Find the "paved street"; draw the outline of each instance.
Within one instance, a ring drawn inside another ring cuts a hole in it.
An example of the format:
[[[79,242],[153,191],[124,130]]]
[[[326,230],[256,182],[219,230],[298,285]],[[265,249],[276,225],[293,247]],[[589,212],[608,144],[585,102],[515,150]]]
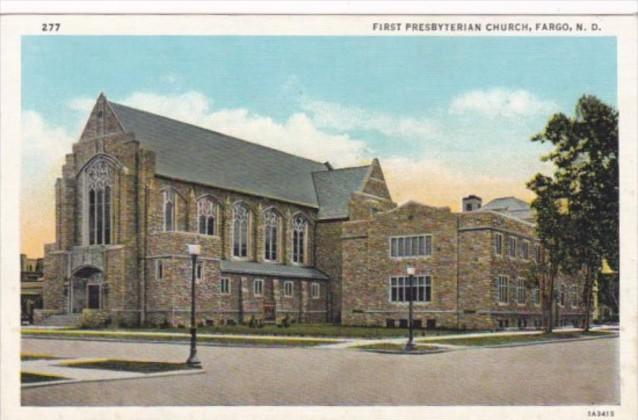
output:
[[[203,375],[169,377],[61,385],[22,390],[22,405],[315,405],[474,405],[615,404],[619,401],[618,372],[618,338],[494,349],[472,349],[425,355],[390,355],[356,351],[301,348],[200,347],[199,354],[206,371]],[[22,352],[43,353],[66,357],[104,357],[175,362],[184,360],[188,354],[188,346],[175,344],[152,344],[31,339],[22,339]]]

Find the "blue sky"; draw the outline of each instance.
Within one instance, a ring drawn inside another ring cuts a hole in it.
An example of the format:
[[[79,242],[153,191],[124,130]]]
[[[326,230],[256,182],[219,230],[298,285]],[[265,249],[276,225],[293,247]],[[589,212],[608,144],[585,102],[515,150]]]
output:
[[[470,193],[482,194],[488,199],[498,195],[528,196],[523,183],[543,167],[538,158],[547,148],[529,142],[530,136],[541,130],[552,112],[570,113],[581,94],[593,94],[616,107],[616,40],[609,37],[449,37],[149,37],[31,36],[22,38],[22,105],[25,127],[24,194],[37,191],[31,180],[51,186],[60,169],[58,164],[77,137],[92,102],[102,90],[113,101],[125,103],[320,160],[332,160],[339,166],[361,163],[379,156],[397,201],[411,198],[431,204],[457,206],[457,197]],[[47,170],[41,159],[53,162]]]

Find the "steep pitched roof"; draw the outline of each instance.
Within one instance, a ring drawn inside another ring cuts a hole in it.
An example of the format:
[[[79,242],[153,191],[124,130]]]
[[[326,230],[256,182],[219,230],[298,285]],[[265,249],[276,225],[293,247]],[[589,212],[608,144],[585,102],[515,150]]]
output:
[[[156,153],[156,174],[217,187],[314,207],[319,205],[313,179],[313,172],[328,171],[324,164],[199,127],[116,103],[108,102],[126,131],[133,132],[136,139],[146,148]]]
[[[358,167],[346,168],[328,171],[314,172],[313,178],[318,200],[319,208],[318,219],[326,219],[343,218],[348,217],[348,204],[352,193],[361,191],[365,179],[371,165]]]
[[[490,201],[479,210],[489,210],[505,214],[509,216],[528,221],[533,220],[533,213],[530,205],[526,202],[515,197],[501,197]]]

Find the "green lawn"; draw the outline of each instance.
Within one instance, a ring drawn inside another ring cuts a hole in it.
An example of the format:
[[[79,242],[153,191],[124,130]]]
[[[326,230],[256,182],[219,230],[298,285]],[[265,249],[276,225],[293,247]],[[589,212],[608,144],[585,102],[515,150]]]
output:
[[[179,370],[194,369],[183,363],[174,363],[158,362],[138,361],[108,359],[108,360],[84,362],[70,362],[63,364],[63,366],[87,369],[100,369],[121,371],[141,373],[159,373]]]
[[[29,354],[21,353],[21,361],[43,360],[53,360],[57,359],[57,357],[49,356],[51,355],[41,354]]]
[[[343,326],[325,323],[323,324],[293,324],[288,327],[282,327],[275,325],[265,325],[260,328],[251,328],[246,325],[222,326],[207,326],[198,328],[198,333],[225,334],[265,335],[288,336],[315,337],[346,338],[388,338],[407,337],[408,333],[408,328],[396,328],[353,326]],[[462,333],[458,331],[448,330],[415,330],[415,336],[433,336],[455,334]],[[129,329],[125,331],[149,331],[172,332],[186,332],[187,328],[141,328],[139,329]]]
[[[520,335],[507,335],[480,337],[454,338],[431,340],[426,341],[433,344],[446,344],[464,346],[488,346],[531,342],[535,342],[565,339],[570,339],[597,336],[610,335],[610,333],[601,331],[591,331],[587,332],[560,332],[548,334]]]
[[[377,343],[375,344],[370,344],[359,346],[358,345],[357,349],[368,350],[381,350],[402,351],[405,347],[405,343]],[[417,343],[416,351],[432,351],[441,350],[441,348],[436,346]]]
[[[43,382],[62,380],[69,379],[64,377],[60,376],[47,375],[27,372],[21,372],[21,383],[25,384]]]
[[[146,335],[136,334],[136,331],[143,331],[141,330],[128,330],[124,333],[115,334],[118,330],[66,330],[62,331],[58,330],[27,330],[22,331],[23,336],[41,336],[67,338],[103,338],[123,340],[164,341],[187,342],[190,340],[190,336],[186,335],[175,336],[167,335]],[[235,337],[204,337],[200,335],[197,339],[199,343],[209,343],[233,345],[292,346],[299,346],[303,347],[314,346],[324,344],[333,344],[339,341],[316,339],[305,339],[283,338],[279,339],[271,338],[261,338],[257,337],[253,338]],[[154,332],[162,333],[171,332],[164,330],[154,330]],[[186,334],[185,330],[178,330],[179,333]]]

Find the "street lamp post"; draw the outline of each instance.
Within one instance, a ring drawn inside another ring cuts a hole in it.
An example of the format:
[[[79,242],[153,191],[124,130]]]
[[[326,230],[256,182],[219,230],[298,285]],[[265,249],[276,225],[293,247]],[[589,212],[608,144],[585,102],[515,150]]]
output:
[[[415,267],[407,267],[407,271],[409,283],[409,291],[408,295],[409,303],[409,317],[408,321],[409,333],[409,338],[407,343],[405,347],[405,351],[410,351],[415,350],[416,347],[414,343],[413,326],[413,312],[414,290],[414,283]]]
[[[197,357],[196,342],[196,336],[197,332],[196,323],[196,293],[195,289],[196,285],[196,274],[197,258],[201,252],[200,245],[192,245],[188,244],[188,253],[191,257],[192,265],[191,290],[191,325],[190,332],[191,336],[190,345],[190,355],[186,362],[189,367],[197,368],[201,368],[201,363]]]

